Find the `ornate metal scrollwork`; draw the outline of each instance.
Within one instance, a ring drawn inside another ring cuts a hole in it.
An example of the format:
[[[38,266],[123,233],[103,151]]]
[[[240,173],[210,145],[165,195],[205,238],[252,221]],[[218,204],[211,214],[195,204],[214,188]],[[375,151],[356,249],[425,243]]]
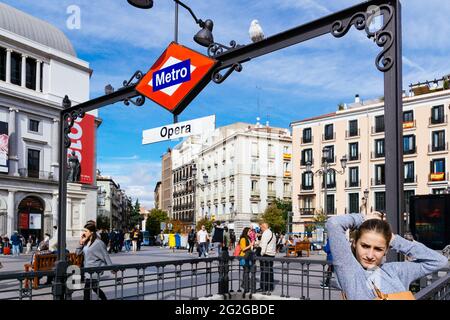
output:
[[[215,70],[212,75],[212,81],[216,83],[217,84],[219,84],[225,81],[231,74],[233,71],[241,72],[243,68],[241,64],[242,63],[236,63],[230,66],[220,67]],[[223,75],[219,72],[227,68],[230,68]]]
[[[225,52],[226,51],[236,49],[242,47],[242,45],[239,45],[235,42],[237,41],[232,40],[229,46],[226,46],[222,44],[218,43],[212,43],[208,48],[208,56],[212,58],[213,58]]]
[[[130,104],[131,103],[135,105],[136,106],[141,106],[145,104],[145,97],[142,95],[141,95],[134,101],[133,99],[129,98],[128,98],[123,101],[126,106],[129,106]]]
[[[129,87],[135,85],[143,78],[144,74],[139,70],[134,73],[134,74],[128,81],[126,80],[123,81],[123,86],[125,87]],[[134,80],[138,80],[137,81],[133,83]]]
[[[70,141],[69,135],[76,119],[85,117],[85,113],[81,108],[70,112],[64,113],[63,120],[64,124],[64,147],[69,148],[71,144],[71,139]],[[67,95],[66,95],[63,100],[63,105],[64,109],[70,108],[71,106],[71,102]]]
[[[349,19],[347,25],[342,21],[336,21],[332,26],[331,34],[338,38],[342,37],[348,33],[348,32],[353,24],[357,30],[365,30],[369,39],[373,39],[377,46],[384,48],[376,57],[376,66],[379,71],[386,72],[391,69],[394,64],[394,57],[386,55],[393,45],[394,39],[392,32],[386,30],[386,28],[393,18],[394,8],[390,5],[380,5],[377,9],[377,11],[367,12],[360,12],[355,14]],[[383,25],[379,30],[374,32],[370,31],[370,27],[376,15],[377,12],[385,12]]]

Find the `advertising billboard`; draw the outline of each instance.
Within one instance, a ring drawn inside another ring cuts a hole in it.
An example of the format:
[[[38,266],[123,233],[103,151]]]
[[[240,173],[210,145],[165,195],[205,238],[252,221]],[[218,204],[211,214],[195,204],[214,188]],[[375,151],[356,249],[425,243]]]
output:
[[[32,213],[30,213],[29,216],[29,229],[34,230],[39,230],[42,228],[42,224],[41,222],[42,218],[42,214]]]
[[[0,172],[8,173],[8,162],[9,144],[8,123],[0,121]]]
[[[79,118],[75,121],[68,138],[71,138],[71,145],[67,152],[69,157],[74,150],[76,156],[79,160],[81,169],[80,180],[79,182],[83,184],[94,184],[95,162],[95,116],[89,114],[85,114],[84,118]]]

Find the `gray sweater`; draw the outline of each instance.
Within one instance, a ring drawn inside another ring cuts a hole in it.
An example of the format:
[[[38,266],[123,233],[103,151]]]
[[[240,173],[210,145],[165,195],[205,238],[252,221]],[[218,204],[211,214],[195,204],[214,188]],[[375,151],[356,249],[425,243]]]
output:
[[[378,268],[367,270],[357,261],[351,250],[351,245],[346,236],[346,230],[354,227],[358,228],[364,221],[363,215],[359,214],[348,214],[346,215],[330,217],[326,225],[328,233],[335,271],[340,286],[349,300],[368,300],[375,299],[374,285],[382,292],[386,294],[407,291],[411,282],[446,267],[448,263],[447,258],[440,254],[415,241],[410,241],[396,235],[390,245],[391,249],[415,259],[411,262],[398,262],[384,263]]]
[[[79,246],[76,250],[76,254],[79,255],[84,254],[84,267],[86,268],[95,267],[99,267],[103,266],[112,265],[112,263],[106,248],[104,242],[97,238],[92,244],[93,245]]]

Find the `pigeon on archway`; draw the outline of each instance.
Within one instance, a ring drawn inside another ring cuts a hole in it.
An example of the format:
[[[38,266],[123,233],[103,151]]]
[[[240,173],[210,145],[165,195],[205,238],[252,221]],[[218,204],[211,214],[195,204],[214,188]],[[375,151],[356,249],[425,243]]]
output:
[[[251,23],[249,31],[250,38],[254,43],[260,41],[264,39],[264,34],[262,29],[260,25],[258,20],[253,20]]]

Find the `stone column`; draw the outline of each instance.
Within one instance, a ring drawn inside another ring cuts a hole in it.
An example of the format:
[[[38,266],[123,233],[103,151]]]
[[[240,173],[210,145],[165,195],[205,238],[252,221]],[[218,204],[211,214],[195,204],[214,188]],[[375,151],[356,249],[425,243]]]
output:
[[[41,92],[40,88],[41,82],[41,65],[42,61],[38,60],[36,62],[36,80],[35,78],[36,90],[37,92]]]
[[[59,180],[59,127],[59,119],[53,119],[52,132],[52,139],[51,146],[52,150],[51,165],[51,170],[53,174],[53,176],[55,180]]]
[[[10,113],[8,126],[9,128],[9,165],[9,175],[15,176],[19,176],[18,169],[19,164],[19,160],[17,152],[18,148],[18,137],[16,131],[16,126],[17,118],[16,114],[19,110],[16,108],[9,108]]]
[[[27,57],[26,55],[22,55],[22,60],[21,77],[21,87],[25,88],[26,86],[26,61]]]
[[[6,81],[7,83],[11,83],[11,56],[12,50],[10,49],[6,49]]]
[[[58,225],[58,192],[55,191],[53,194],[52,201],[52,227]],[[57,233],[52,236],[57,237]]]
[[[16,211],[15,204],[15,194],[16,190],[9,190],[7,204],[7,234],[9,238],[12,234],[15,229],[16,231],[16,222],[15,215]]]

